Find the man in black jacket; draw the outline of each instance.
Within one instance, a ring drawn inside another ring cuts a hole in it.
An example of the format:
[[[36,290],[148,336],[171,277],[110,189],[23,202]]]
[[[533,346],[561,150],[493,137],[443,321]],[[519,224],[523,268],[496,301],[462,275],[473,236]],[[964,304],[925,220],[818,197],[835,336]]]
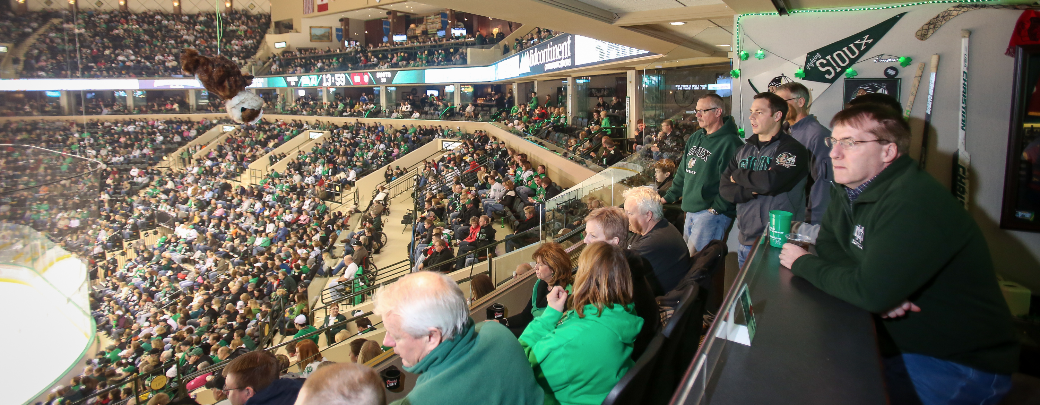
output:
[[[535,214],[537,209],[533,206],[524,206],[525,219],[519,223],[513,234],[506,240],[506,252],[510,252],[518,248],[525,246],[533,240],[537,239],[538,235],[529,235],[534,232],[524,233],[539,226],[539,219]]]
[[[434,241],[434,251],[420,265],[418,270],[439,271],[443,273],[449,273],[454,270],[454,262],[455,256],[452,250],[443,239]]]
[[[738,263],[741,268],[751,248],[764,231],[769,219],[769,210],[780,210],[793,213],[792,221],[803,221],[805,217],[806,196],[805,190],[810,164],[810,154],[805,147],[782,128],[788,111],[788,103],[774,93],[757,93],[751,106],[749,118],[755,136],[749,137],[746,144],[739,149],[720,179],[719,193],[725,199],[737,205],[738,241],[741,245],[738,249]]]

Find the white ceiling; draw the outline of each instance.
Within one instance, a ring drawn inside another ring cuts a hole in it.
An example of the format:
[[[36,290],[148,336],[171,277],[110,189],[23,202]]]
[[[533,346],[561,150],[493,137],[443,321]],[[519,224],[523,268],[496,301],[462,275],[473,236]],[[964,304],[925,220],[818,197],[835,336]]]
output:
[[[599,8],[616,13],[622,13],[676,8],[694,6],[716,4],[721,4],[722,0],[577,0],[583,3]]]
[[[390,10],[422,16],[434,14],[444,11],[443,7],[432,6],[416,2],[407,2],[397,3],[344,12],[337,14],[337,18],[345,18],[365,20],[380,19],[387,18],[386,13]]]
[[[695,20],[687,22],[685,25],[675,26],[668,24],[662,24],[658,25],[659,29],[671,32],[686,38],[714,46],[721,44],[730,44],[732,41],[732,31],[733,19],[715,19],[713,20]],[[730,48],[720,47],[719,50],[727,50]]]
[[[394,10],[400,12],[404,12],[421,16],[429,15],[441,12],[445,10],[443,7],[432,6],[412,1],[397,3],[380,6],[380,8],[388,10]]]

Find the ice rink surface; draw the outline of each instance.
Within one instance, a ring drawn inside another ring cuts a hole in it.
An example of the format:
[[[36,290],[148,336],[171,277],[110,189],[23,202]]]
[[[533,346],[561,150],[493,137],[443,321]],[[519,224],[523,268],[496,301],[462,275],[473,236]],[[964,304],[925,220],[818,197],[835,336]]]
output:
[[[80,330],[57,308],[56,303],[49,302],[33,287],[8,280],[0,280],[0,339],[0,348],[4,349],[0,357],[0,404],[21,404],[34,399],[36,394],[49,387],[72,366],[82,366],[80,359],[89,337]],[[59,381],[61,385],[69,381]]]

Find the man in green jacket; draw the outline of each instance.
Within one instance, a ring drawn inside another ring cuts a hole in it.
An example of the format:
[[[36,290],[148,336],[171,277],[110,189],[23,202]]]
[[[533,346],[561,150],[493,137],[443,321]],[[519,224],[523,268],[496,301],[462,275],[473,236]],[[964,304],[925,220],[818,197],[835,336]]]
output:
[[[523,350],[513,334],[504,326],[496,322],[483,322],[477,324],[470,318],[464,295],[456,283],[448,276],[434,272],[416,272],[408,275],[378,291],[374,299],[374,313],[382,317],[386,332],[382,345],[393,348],[401,359],[406,371],[419,375],[411,392],[404,398],[392,403],[396,405],[413,404],[436,404],[539,405],[543,403],[545,393],[536,382]]]
[[[874,314],[889,395],[893,404],[998,403],[1011,387],[1011,373],[1017,370],[1018,345],[1013,333],[1009,310],[998,285],[986,240],[972,217],[949,192],[907,155],[911,137],[909,127],[899,112],[878,104],[863,104],[841,111],[832,119],[833,135],[829,140],[835,183],[816,243],[818,255],[812,255],[794,244],[784,245],[779,262],[824,291]]]
[[[295,318],[294,322],[298,330],[298,331],[293,337],[293,339],[298,339],[312,333],[318,330],[312,325],[308,324],[306,315],[300,314]],[[316,344],[318,344],[319,334],[315,334],[306,337],[311,340]]]
[[[697,101],[696,116],[701,129],[690,136],[686,144],[685,153],[679,163],[672,184],[664,197],[668,204],[675,203],[681,198],[681,207],[686,214],[685,224],[682,230],[683,236],[691,255],[701,250],[712,240],[725,240],[725,234],[731,225],[736,214],[735,205],[720,196],[719,192],[720,176],[742,145],[733,117],[724,115],[724,103],[721,97],[713,93],[704,96]]]

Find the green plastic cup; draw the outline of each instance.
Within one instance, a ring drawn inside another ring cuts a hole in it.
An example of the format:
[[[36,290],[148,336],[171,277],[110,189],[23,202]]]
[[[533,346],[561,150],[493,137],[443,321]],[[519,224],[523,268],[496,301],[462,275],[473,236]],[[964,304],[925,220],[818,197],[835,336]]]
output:
[[[790,232],[793,214],[790,212],[779,210],[769,211],[769,241],[771,246],[776,247],[782,247],[786,240],[786,235]]]

